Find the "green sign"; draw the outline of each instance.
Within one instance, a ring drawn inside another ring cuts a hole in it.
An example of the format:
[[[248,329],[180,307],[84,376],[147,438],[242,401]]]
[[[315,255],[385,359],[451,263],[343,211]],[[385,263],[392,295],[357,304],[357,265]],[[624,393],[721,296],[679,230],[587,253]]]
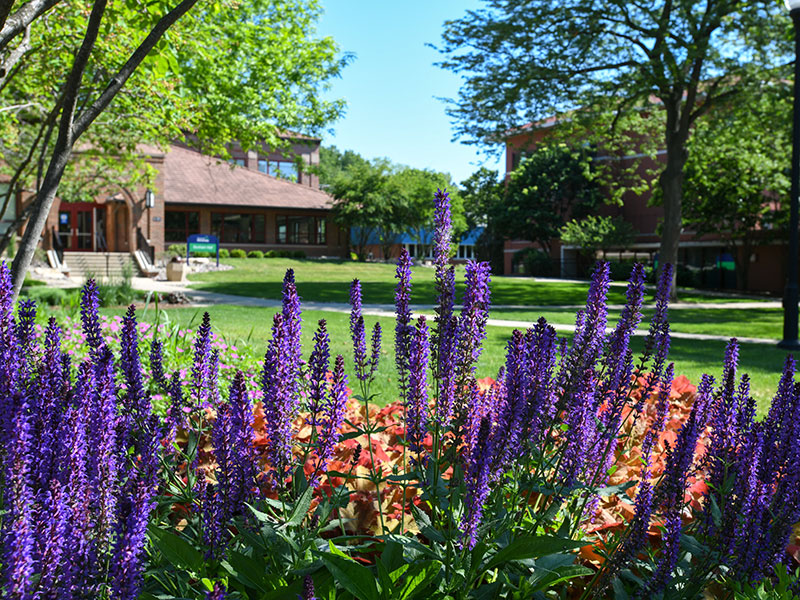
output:
[[[194,242],[188,244],[187,252],[216,252],[217,248],[217,244],[211,243]]]

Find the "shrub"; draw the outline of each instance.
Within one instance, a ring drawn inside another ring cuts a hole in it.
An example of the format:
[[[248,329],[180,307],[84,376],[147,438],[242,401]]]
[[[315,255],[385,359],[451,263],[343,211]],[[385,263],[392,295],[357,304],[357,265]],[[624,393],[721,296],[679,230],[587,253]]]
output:
[[[29,299],[48,306],[61,306],[65,304],[70,293],[77,293],[77,288],[68,289],[49,287],[23,287],[21,295]]]
[[[175,256],[185,257],[187,252],[187,247],[185,243],[183,244],[173,244],[169,245],[167,251],[168,255]]]
[[[219,253],[219,258],[222,259],[226,259],[230,257],[230,252],[228,249],[224,248],[220,248]]]
[[[275,250],[269,250],[264,253],[265,258],[276,258],[277,256],[277,254]]]
[[[610,274],[611,279],[615,281],[624,281],[629,279],[636,263],[632,261],[614,261],[609,262]],[[656,282],[651,267],[645,267],[646,279],[648,281]]]
[[[233,258],[246,258],[247,254],[244,250],[240,249],[234,249],[230,250],[230,257]]]
[[[300,250],[296,250],[291,253],[291,258],[298,259],[304,259],[306,258],[306,254],[304,251]]]
[[[250,258],[264,258],[264,254],[263,251],[257,250],[252,250],[247,253],[247,257]]]
[[[550,277],[556,275],[554,262],[550,256],[545,252],[536,248],[527,248],[515,252],[514,257],[512,262],[514,266],[522,264],[525,275],[543,277]]]

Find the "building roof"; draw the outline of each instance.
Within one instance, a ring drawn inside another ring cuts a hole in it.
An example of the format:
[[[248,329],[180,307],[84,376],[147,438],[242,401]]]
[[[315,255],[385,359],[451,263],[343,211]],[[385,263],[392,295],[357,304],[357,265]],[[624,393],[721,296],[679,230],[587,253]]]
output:
[[[235,166],[185,147],[172,145],[164,157],[163,171],[164,179],[162,194],[166,204],[192,204],[274,208],[317,209],[329,210],[332,206],[332,198],[324,192],[304,185],[280,179],[245,167]]]

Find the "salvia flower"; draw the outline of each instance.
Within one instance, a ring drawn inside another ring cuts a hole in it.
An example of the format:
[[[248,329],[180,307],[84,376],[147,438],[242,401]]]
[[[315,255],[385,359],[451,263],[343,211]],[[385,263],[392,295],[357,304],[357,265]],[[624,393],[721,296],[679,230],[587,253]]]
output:
[[[381,347],[382,331],[381,324],[376,322],[373,327],[371,339],[371,350],[369,362],[369,369],[368,378],[372,378],[376,372],[379,364]]]
[[[396,365],[398,370],[401,399],[406,400],[407,390],[408,368],[411,340],[414,328],[411,322],[412,318],[410,306],[411,282],[411,260],[407,249],[403,248],[399,257],[395,277],[398,281],[395,290],[396,323],[395,330],[395,349]]]
[[[219,582],[215,582],[213,591],[207,592],[206,595],[206,600],[226,600],[227,596],[225,585]]]
[[[427,371],[430,352],[429,330],[424,316],[420,316],[411,343],[411,349],[409,365],[409,391],[406,409],[406,434],[411,452],[420,455],[423,449],[423,441],[427,432],[428,392]]]
[[[350,302],[351,306],[350,321],[350,328],[354,351],[354,356],[356,372],[357,377],[363,381],[369,379],[369,369],[367,351],[365,325],[362,313],[361,285],[358,279],[354,279],[351,285],[350,292]]]
[[[291,356],[288,349],[289,343],[287,330],[284,326],[284,318],[282,313],[275,313],[273,320],[272,335],[265,356],[261,380],[265,418],[266,433],[268,438],[267,453],[271,466],[275,471],[279,481],[282,481],[291,462],[292,434],[292,423],[298,408],[298,399],[295,392],[297,365],[291,364]]]
[[[301,597],[300,596],[301,600],[316,600],[314,583],[312,577],[309,575],[305,575],[303,582],[303,593]]]
[[[94,279],[88,279],[81,293],[81,318],[83,326],[83,332],[88,346],[94,351],[98,350],[104,343],[101,332],[98,313],[99,305],[99,296],[97,286]]]
[[[434,196],[434,262],[437,268],[444,268],[449,259],[452,228],[450,198],[446,190],[438,189]]]
[[[637,595],[637,598],[647,599],[657,597],[664,591],[671,580],[680,555],[680,540],[682,529],[682,522],[680,512],[670,515],[665,525],[664,548],[655,570],[650,579]]]
[[[201,324],[197,330],[194,345],[194,359],[192,367],[192,396],[196,404],[200,404],[208,399],[208,392],[210,373],[211,326],[209,313],[205,311]]]
[[[311,427],[317,427],[317,415],[321,410],[326,396],[327,380],[330,358],[330,341],[328,333],[326,320],[322,319],[318,321],[318,328],[314,336],[314,347],[309,359],[309,377],[308,408]]]
[[[456,338],[458,342],[458,351],[457,364],[461,378],[471,375],[474,371],[476,363],[480,356],[486,333],[486,325],[490,301],[490,269],[488,263],[469,261],[466,266],[466,286],[462,311],[458,322]]]
[[[464,476],[467,489],[465,500],[465,511],[460,524],[462,535],[462,542],[470,551],[477,542],[477,533],[483,517],[484,504],[489,494],[492,477],[492,465],[494,458],[495,444],[493,428],[490,415],[481,417],[479,426],[473,441],[469,447],[467,463]]]
[[[317,473],[326,471],[329,462],[333,457],[335,449],[340,437],[340,431],[344,421],[348,391],[347,386],[347,378],[344,372],[344,359],[341,355],[337,355],[331,381],[330,392],[326,396],[327,401],[323,407],[319,433],[316,446],[318,461],[311,486],[318,484]]]
[[[302,313],[293,270],[288,268],[283,281],[282,302],[283,325],[286,330],[287,351],[296,375],[299,369],[302,354],[301,341]],[[296,381],[292,385],[293,391],[296,387]]]

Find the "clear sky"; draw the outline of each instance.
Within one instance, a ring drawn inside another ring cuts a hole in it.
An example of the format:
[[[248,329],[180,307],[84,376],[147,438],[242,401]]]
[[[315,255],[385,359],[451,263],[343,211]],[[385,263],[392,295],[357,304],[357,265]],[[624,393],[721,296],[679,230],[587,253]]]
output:
[[[445,113],[445,103],[435,97],[456,97],[461,78],[434,65],[441,55],[425,43],[439,44],[444,20],[461,17],[467,9],[479,7],[479,0],[370,0],[322,0],[325,12],[319,24],[318,34],[332,36],[344,51],[352,52],[356,57],[344,70],[341,78],[333,83],[332,95],[346,99],[348,105],[346,115],[333,125],[333,133],[323,134],[323,144],[356,151],[366,158],[386,157],[396,163],[450,173],[456,183],[460,182],[474,172],[485,158],[475,147],[452,141],[453,133],[450,120]],[[500,159],[490,158],[484,165],[495,170],[500,170]]]

